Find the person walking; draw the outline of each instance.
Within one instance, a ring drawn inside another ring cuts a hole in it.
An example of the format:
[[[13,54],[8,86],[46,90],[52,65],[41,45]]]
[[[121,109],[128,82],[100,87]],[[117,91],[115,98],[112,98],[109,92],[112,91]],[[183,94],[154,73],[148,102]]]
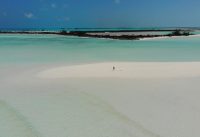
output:
[[[115,66],[113,66],[113,71],[115,71]]]

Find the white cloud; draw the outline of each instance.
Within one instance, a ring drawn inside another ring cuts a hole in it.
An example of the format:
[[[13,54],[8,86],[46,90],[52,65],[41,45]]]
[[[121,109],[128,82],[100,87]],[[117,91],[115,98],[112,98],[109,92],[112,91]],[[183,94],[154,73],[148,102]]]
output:
[[[24,13],[24,16],[29,19],[33,18],[34,17],[33,13]]]
[[[120,0],[114,0],[115,3],[118,4],[122,1]]]
[[[56,8],[58,6],[54,3],[52,3],[51,6],[52,8]]]

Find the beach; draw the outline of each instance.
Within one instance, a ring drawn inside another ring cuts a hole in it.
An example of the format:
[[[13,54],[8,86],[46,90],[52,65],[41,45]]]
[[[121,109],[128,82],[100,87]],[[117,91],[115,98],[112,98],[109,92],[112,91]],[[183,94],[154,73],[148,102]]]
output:
[[[193,127],[198,127],[200,122],[199,115],[199,80],[199,73],[198,69],[200,65],[198,62],[188,63],[134,63],[112,62],[110,63],[103,63],[91,65],[84,65],[56,68],[43,71],[44,68],[34,66],[18,68],[18,73],[11,74],[17,68],[8,70],[6,77],[1,85],[1,117],[0,121],[4,121],[5,125],[1,129],[1,133],[6,136],[54,136],[59,134],[62,136],[70,135],[71,136],[94,136],[98,135],[107,136],[142,136],[152,137],[161,136],[188,136],[195,131],[198,136],[198,129]],[[72,67],[76,70],[80,67],[79,72],[70,73]],[[116,65],[116,72],[112,72],[112,64]],[[100,67],[108,67],[106,74]],[[140,66],[151,66],[150,69],[144,69]],[[117,66],[121,69],[123,68],[124,73],[121,74]],[[14,129],[12,133],[8,132],[11,126]],[[87,75],[78,75],[84,71]],[[116,76],[111,73],[120,73]],[[93,67],[95,67],[95,75],[93,72]],[[60,77],[59,73],[62,73],[63,77]],[[137,71],[133,74],[132,69]],[[164,68],[165,65],[171,67]],[[184,128],[180,126],[184,124]],[[139,68],[143,70],[136,70]]]
[[[18,35],[0,35],[0,42],[0,110],[0,127],[0,136],[13,137],[81,137],[98,137],[100,136],[117,137],[186,137],[190,136],[197,137],[200,135],[199,127],[200,123],[199,86],[200,76],[199,37],[195,37],[149,40],[135,42],[114,40],[85,39],[74,37],[65,38],[56,36]]]
[[[200,63],[198,62],[175,62],[177,63],[170,62],[166,63],[162,62],[141,62],[137,63],[131,62],[111,62],[107,63],[89,64],[83,65],[79,65],[63,67],[59,67],[50,69],[39,73],[37,77],[44,78],[54,79],[59,78],[131,78],[136,79],[147,78],[151,79],[152,78],[170,78],[199,77],[200,75]]]

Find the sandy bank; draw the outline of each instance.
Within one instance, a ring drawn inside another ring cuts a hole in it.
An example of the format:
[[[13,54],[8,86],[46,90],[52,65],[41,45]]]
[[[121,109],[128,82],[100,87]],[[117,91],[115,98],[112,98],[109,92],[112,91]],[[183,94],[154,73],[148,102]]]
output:
[[[70,66],[58,67],[50,69],[43,71],[38,74],[38,77],[43,78],[171,78],[192,77],[196,77],[200,76],[200,62],[110,62],[106,63],[100,63],[92,64],[80,65]],[[115,68],[115,70],[113,70],[113,65]]]
[[[159,37],[145,38],[140,38],[140,40],[153,40],[161,39],[165,39],[169,38],[167,39],[178,38],[182,38],[195,37],[200,37],[200,34],[194,34],[196,35],[182,36],[170,36],[172,37],[166,36]]]

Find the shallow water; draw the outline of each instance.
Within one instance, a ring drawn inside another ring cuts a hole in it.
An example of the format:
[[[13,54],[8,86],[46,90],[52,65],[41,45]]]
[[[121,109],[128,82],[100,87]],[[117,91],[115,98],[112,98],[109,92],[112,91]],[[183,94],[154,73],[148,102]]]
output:
[[[164,39],[151,40],[135,41],[126,41],[103,39],[88,38],[70,37],[51,35],[0,35],[0,63],[44,63],[76,63],[110,61],[200,61],[200,37],[190,37],[171,39],[170,38]]]

